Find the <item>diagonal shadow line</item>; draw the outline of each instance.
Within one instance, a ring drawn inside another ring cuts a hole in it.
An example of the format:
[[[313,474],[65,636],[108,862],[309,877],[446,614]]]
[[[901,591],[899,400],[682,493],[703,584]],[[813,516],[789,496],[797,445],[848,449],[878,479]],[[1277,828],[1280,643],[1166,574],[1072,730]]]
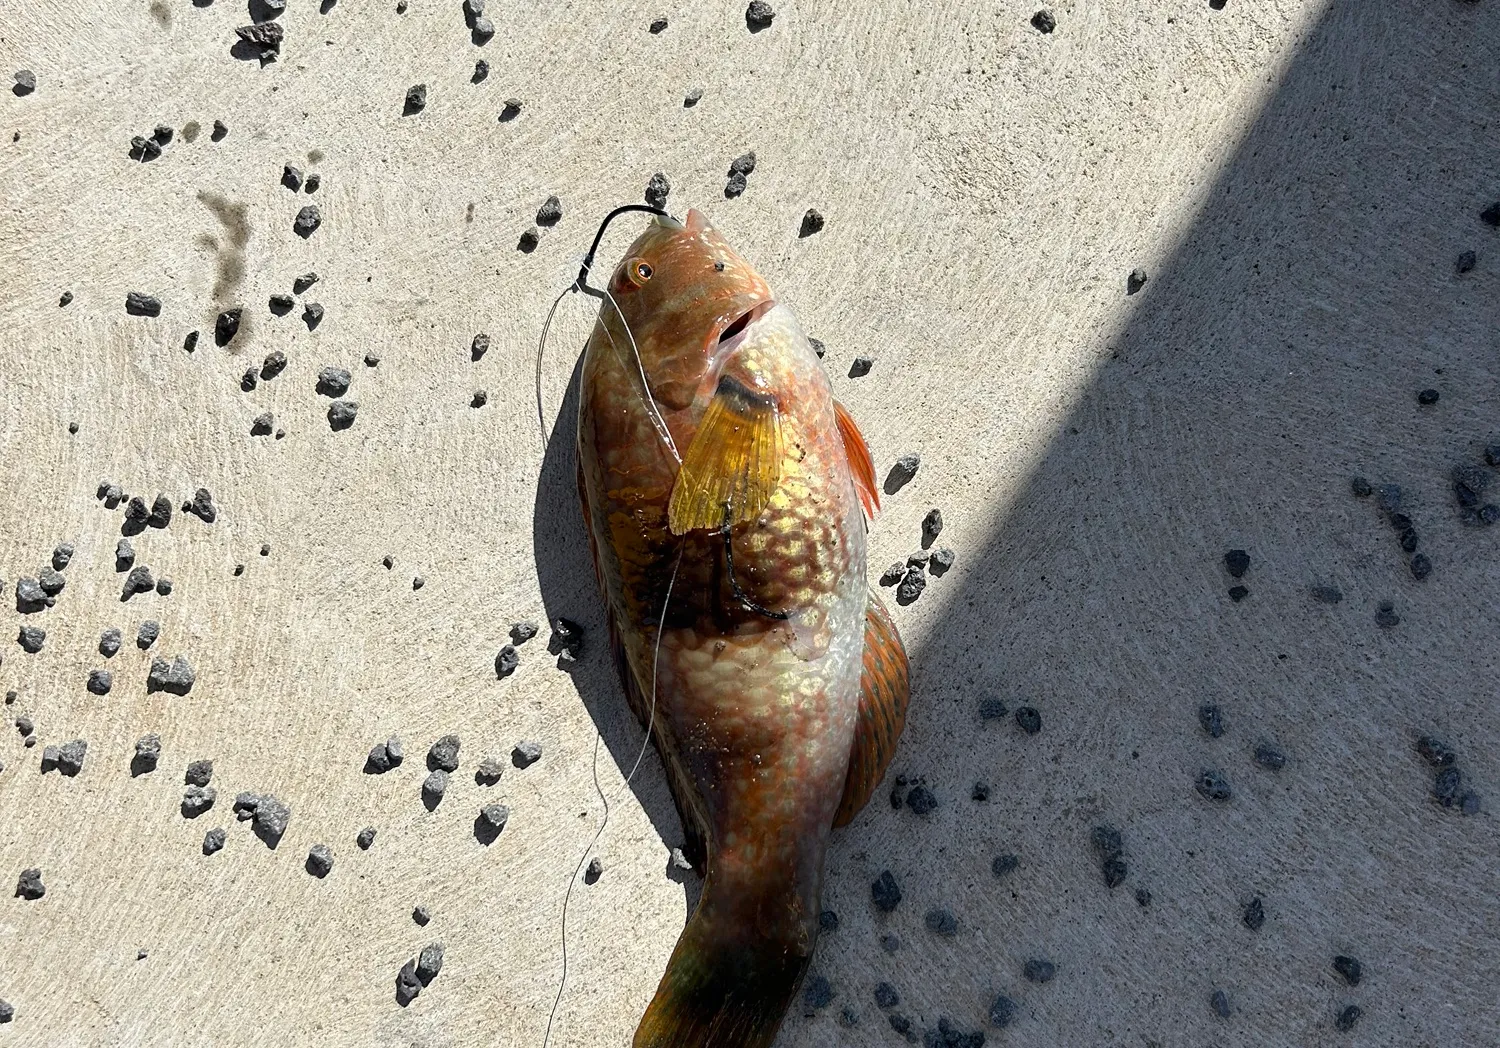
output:
[[[884,803],[884,791],[829,854],[828,902],[843,918],[839,934],[824,937],[817,962],[857,1011],[884,1027],[869,991],[888,980],[928,1028],[949,1015],[958,1028],[982,1027],[1001,991],[1016,1001],[1029,1043],[1114,1043],[1123,1029],[1150,1043],[1205,1043],[1224,1034],[1209,995],[1221,985],[1235,998],[1235,1043],[1306,1043],[1330,1031],[1337,1006],[1359,996],[1369,1016],[1365,1033],[1395,1037],[1402,1020],[1364,995],[1332,993],[1325,973],[1333,953],[1357,948],[1379,957],[1398,998],[1424,1012],[1410,1028],[1429,1038],[1479,1042],[1500,1021],[1500,1005],[1452,1006],[1481,999],[1474,971],[1500,969],[1500,945],[1484,931],[1500,878],[1485,859],[1481,822],[1455,823],[1430,800],[1431,773],[1410,753],[1417,731],[1461,739],[1470,778],[1500,789],[1500,717],[1477,690],[1493,695],[1500,677],[1482,639],[1500,624],[1493,600],[1475,610],[1475,593],[1494,591],[1500,529],[1463,528],[1449,488],[1449,470],[1500,432],[1500,236],[1478,220],[1496,196],[1495,113],[1500,112],[1500,12],[1494,5],[1332,2],[1235,153],[1180,247],[1139,293],[1138,305],[1028,479],[977,547],[958,551],[963,570],[929,584],[925,598],[942,602],[913,651],[913,703],[893,773],[922,776],[941,803],[925,818]],[[1350,476],[1399,484],[1435,571],[1424,583],[1370,501],[1350,494]],[[1129,876],[1113,891],[1104,882],[1089,837],[1108,822],[1124,831]],[[1041,711],[1041,734],[1029,736],[1010,718],[986,722],[979,715],[984,697]],[[889,918],[870,907],[870,881],[883,868],[906,887],[908,900]],[[1193,790],[1204,766],[1222,769],[1237,789],[1228,805],[1213,806]],[[1277,928],[1248,945],[1239,908],[1262,894]],[[787,1023],[780,1045],[823,1043],[837,1007],[810,1025]],[[1034,955],[1057,962],[1064,990],[1027,983],[1022,964]],[[1235,602],[1223,555],[1246,548],[1248,598]],[[958,915],[960,934],[944,941],[922,927],[930,907]],[[1256,766],[1252,751],[1262,740],[1276,741],[1290,762],[1280,773]],[[1199,728],[1201,703],[1221,704],[1231,729],[1220,740]],[[1396,630],[1376,626],[1380,601],[1393,601],[1403,623]],[[1021,865],[1002,882],[990,870],[992,858],[1016,853]],[[1310,586],[1338,586],[1343,601],[1329,606],[1310,597]],[[1439,386],[1444,398],[1429,410],[1416,391]],[[1457,256],[1475,250],[1479,266],[1460,275]],[[984,433],[952,435],[953,456]],[[970,800],[975,780],[993,790],[988,802]]]

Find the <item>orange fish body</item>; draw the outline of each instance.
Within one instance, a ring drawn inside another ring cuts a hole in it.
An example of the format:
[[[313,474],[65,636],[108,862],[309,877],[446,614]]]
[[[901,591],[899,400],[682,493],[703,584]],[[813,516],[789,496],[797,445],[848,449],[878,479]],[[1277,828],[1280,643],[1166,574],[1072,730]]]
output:
[[[878,505],[871,459],[857,428],[833,398],[824,368],[789,310],[775,302],[766,283],[695,210],[685,223],[655,218],[614,273],[582,366],[578,438],[580,493],[627,695],[660,751],[696,865],[706,869],[703,893],[634,1038],[636,1048],[736,1048],[769,1045],[808,965],[817,936],[824,855],[829,834],[863,806],[885,771],[903,724],[907,697],[907,659],[887,612],[866,584],[864,512]]]

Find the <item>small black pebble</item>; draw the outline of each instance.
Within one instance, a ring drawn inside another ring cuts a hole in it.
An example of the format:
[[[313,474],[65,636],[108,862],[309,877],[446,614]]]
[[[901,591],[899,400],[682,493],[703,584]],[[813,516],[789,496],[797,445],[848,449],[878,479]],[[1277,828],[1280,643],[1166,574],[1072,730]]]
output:
[[[14,80],[13,93],[18,96],[28,95],[34,91],[36,86],[36,76],[30,69],[21,69],[14,74]]]
[[[59,299],[59,307],[65,307],[71,303],[74,297],[72,291],[64,291]]]
[[[971,790],[971,799],[977,802],[983,802],[989,799],[991,790],[988,784],[982,781],[976,781]]]
[[[319,276],[316,272],[310,271],[293,279],[293,289],[294,293],[299,295],[304,293],[319,280]]]
[[[807,1009],[820,1009],[827,1006],[833,999],[835,994],[828,980],[822,976],[815,976],[808,979],[803,994],[803,1003]]]
[[[353,401],[337,400],[329,407],[327,415],[330,426],[333,431],[341,431],[349,429],[354,424],[358,410],[358,403]]]
[[[228,127],[220,120],[216,119],[213,124],[210,139],[216,142],[221,141],[226,137],[229,131]]]
[[[747,26],[752,32],[757,32],[770,26],[775,16],[774,10],[766,0],[753,0],[747,7],[745,18]]]
[[[989,1009],[988,1020],[991,1025],[997,1028],[1005,1028],[1012,1022],[1016,1011],[1016,1005],[1014,1001],[1003,993],[995,998]]]
[[[320,188],[321,182],[321,176],[317,173],[309,173],[305,180],[304,187],[304,191],[309,194],[316,192]]]
[[[1430,559],[1424,553],[1416,553],[1411,559],[1409,566],[1412,574],[1419,581],[1424,580],[1431,574],[1432,566]]]
[[[1464,274],[1473,270],[1477,264],[1477,254],[1472,250],[1465,250],[1458,255],[1455,265],[1456,272],[1460,274]]]
[[[335,398],[343,396],[347,392],[352,380],[348,369],[330,366],[324,368],[320,371],[315,389],[318,394]]]
[[[405,93],[403,115],[411,115],[421,111],[427,103],[427,87],[425,83],[419,83],[409,87]]]
[[[900,1000],[897,991],[888,982],[879,982],[874,989],[874,998],[878,1007],[883,1010],[888,1010],[898,1005]]]
[[[88,691],[96,695],[101,696],[108,694],[112,686],[112,674],[108,670],[96,669],[91,671],[88,677],[86,686]]]
[[[108,628],[101,633],[98,649],[100,654],[107,658],[112,658],[120,649],[122,638],[121,631],[117,628]]]
[[[1228,781],[1218,771],[1203,769],[1199,774],[1195,782],[1195,787],[1199,793],[1209,800],[1222,802],[1230,799],[1232,795],[1232,790]]]
[[[193,330],[185,336],[183,345],[184,351],[191,354],[195,351],[200,335],[199,331]]]
[[[1440,397],[1439,390],[1428,388],[1420,391],[1417,395],[1417,400],[1420,405],[1431,405],[1437,403]]]
[[[873,366],[874,360],[870,357],[861,355],[856,357],[851,364],[848,377],[855,378],[863,377],[869,374]]]
[[[689,90],[684,98],[684,108],[691,108],[697,104],[702,98],[703,92],[702,88],[695,88]]]
[[[925,785],[918,785],[911,789],[906,798],[907,805],[916,815],[923,816],[929,814],[939,806],[934,794]]]
[[[893,912],[902,898],[902,893],[893,875],[888,870],[882,872],[872,884],[871,888],[872,900],[877,909],[886,914]]]
[[[530,253],[538,246],[539,240],[539,234],[534,228],[523,232],[518,241],[518,249],[524,253]]]
[[[1248,552],[1242,549],[1231,549],[1224,556],[1224,562],[1226,569],[1233,578],[1241,578],[1248,569],[1250,562]]]
[[[356,844],[362,850],[367,850],[372,846],[377,834],[376,828],[372,826],[367,826],[359,832],[356,838]]]
[[[319,227],[321,223],[321,212],[316,204],[308,204],[301,208],[294,220],[294,232],[305,239],[311,236]]]
[[[798,236],[804,238],[816,234],[824,228],[825,220],[821,213],[815,209],[808,209],[802,219]]]
[[[1500,201],[1496,201],[1488,206],[1485,210],[1480,213],[1480,217],[1481,221],[1490,226],[1500,227]]]
[[[932,908],[927,911],[924,917],[924,923],[929,932],[945,937],[951,937],[957,934],[957,918],[951,911],[945,908]]]
[[[222,849],[226,842],[227,834],[223,828],[214,828],[206,832],[202,845],[202,853],[206,856],[214,854]]]
[[[521,111],[523,107],[523,101],[513,97],[508,99],[504,102],[503,107],[498,119],[502,122],[508,122],[514,119]]]
[[[1459,791],[1462,784],[1462,774],[1457,768],[1447,767],[1435,776],[1433,790],[1434,797],[1443,807],[1452,807],[1458,799]]]
[[[1056,19],[1049,10],[1043,9],[1037,11],[1030,20],[1032,26],[1044,34],[1050,34],[1056,27]],[[1140,270],[1134,270],[1129,278],[1133,282],[1139,277],[1140,285],[1145,283],[1145,273]],[[1139,290],[1139,284],[1134,289]]]
[[[488,398],[487,390],[479,389],[474,392],[471,398],[470,404],[471,408],[479,408],[483,407],[487,404]]]
[[[826,932],[832,932],[837,931],[839,924],[839,919],[835,911],[829,910],[822,910],[819,915],[819,926],[821,931]]]
[[[1375,619],[1376,624],[1384,628],[1390,628],[1399,624],[1400,619],[1394,610],[1393,602],[1383,602],[1378,606]]]
[[[1219,706],[1212,704],[1204,704],[1199,706],[1198,717],[1201,726],[1205,732],[1214,738],[1220,738],[1224,733],[1225,728],[1222,710]]]
[[[1362,1015],[1362,1010],[1356,1005],[1350,1004],[1340,1012],[1335,1021],[1335,1029],[1341,1032],[1347,1032],[1352,1030]]]
[[[426,926],[432,919],[430,911],[427,907],[419,905],[412,910],[412,920],[419,926]]]
[[[500,649],[495,660],[495,669],[497,678],[503,678],[508,676],[518,668],[519,658],[516,648],[512,644],[507,644]]]
[[[659,34],[666,30],[668,26],[668,19],[665,17],[658,17],[653,19],[648,28],[650,33],[655,34]]]
[[[127,292],[125,308],[128,315],[155,317],[160,315],[162,308],[160,300],[154,296],[135,291]]]
[[[536,220],[537,225],[546,227],[554,225],[562,218],[562,208],[558,197],[553,195],[548,197],[537,211]]]
[[[1362,977],[1362,965],[1357,959],[1346,955],[1338,955],[1333,958],[1333,968],[1349,986],[1358,986]]]
[[[991,696],[981,699],[979,705],[979,713],[981,720],[986,721],[1002,718],[1009,712],[1003,699]]]
[[[1039,713],[1034,707],[1024,706],[1016,709],[1015,719],[1018,726],[1028,735],[1036,735],[1041,729],[1041,718]]]
[[[1286,758],[1283,752],[1274,744],[1267,742],[1261,742],[1254,750],[1254,760],[1258,765],[1273,770],[1280,770],[1286,764]]]
[[[488,62],[483,58],[476,60],[474,71],[471,78],[471,82],[476,83],[482,82],[488,77],[490,69]]]
[[[1215,990],[1211,996],[1210,1003],[1213,1012],[1221,1018],[1228,1019],[1232,1011],[1227,994],[1222,990]]]
[[[1244,924],[1250,931],[1258,931],[1264,925],[1265,915],[1263,903],[1259,897],[1255,897],[1244,907],[1242,918]]]
[[[1362,498],[1367,497],[1372,493],[1373,489],[1369,481],[1362,477],[1355,477],[1351,478],[1350,485],[1352,493],[1357,497]]]
[[[511,756],[513,766],[519,769],[525,769],[539,761],[542,755],[542,747],[540,743],[533,741],[522,741],[513,748]]]
[[[1047,983],[1055,977],[1056,967],[1052,962],[1044,959],[1033,959],[1027,961],[1023,968],[1023,974],[1027,980],[1036,983]]]
[[[1137,889],[1135,893],[1135,898],[1139,906],[1143,908],[1148,907],[1152,901],[1152,893],[1147,889],[1143,887]]]
[[[1237,585],[1232,587],[1228,590],[1228,594],[1232,601],[1237,603],[1243,600],[1249,593],[1248,588],[1242,585]]]
[[[281,185],[295,193],[301,189],[303,181],[303,174],[301,170],[290,164],[285,164],[281,178]]]
[[[306,862],[306,868],[309,873],[321,879],[327,876],[331,871],[333,864],[333,854],[330,848],[324,844],[315,844],[310,850]]]
[[[268,306],[271,312],[276,315],[283,316],[290,312],[295,303],[293,296],[283,293],[270,295]]]
[[[591,858],[584,873],[584,879],[586,884],[594,884],[599,880],[603,872],[603,867],[602,860],[596,856]]]
[[[227,346],[234,338],[239,329],[243,310],[239,306],[231,309],[223,311],[217,316],[215,326],[215,336],[216,344],[221,347]]]
[[[671,186],[667,177],[663,172],[657,171],[649,180],[644,193],[644,200],[648,205],[661,209],[665,209]]]

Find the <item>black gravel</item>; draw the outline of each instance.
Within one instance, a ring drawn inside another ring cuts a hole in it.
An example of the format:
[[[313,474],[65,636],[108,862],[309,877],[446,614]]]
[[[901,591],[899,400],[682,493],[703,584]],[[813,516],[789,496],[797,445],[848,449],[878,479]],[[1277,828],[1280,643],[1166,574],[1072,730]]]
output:
[[[542,755],[542,747],[539,742],[526,740],[519,743],[514,747],[511,756],[512,764],[517,768],[524,769],[539,761]]]
[[[382,773],[400,765],[404,759],[404,751],[399,737],[392,737],[386,741],[377,744],[370,750],[365,767],[366,772],[372,774]]]
[[[476,783],[486,786],[493,785],[501,780],[503,773],[503,764],[498,758],[490,756],[483,759],[476,770],[475,777]]]
[[[1023,967],[1023,975],[1029,981],[1041,984],[1049,982],[1055,977],[1056,971],[1055,964],[1045,959],[1038,958],[1027,961]]]
[[[322,395],[335,398],[343,396],[347,391],[351,382],[351,376],[347,369],[330,366],[322,369],[318,377],[316,388],[316,392]]]
[[[426,83],[419,83],[409,86],[405,93],[403,105],[403,115],[412,115],[422,111],[426,107],[428,91]]]
[[[1273,743],[1267,742],[1260,742],[1254,750],[1254,757],[1255,763],[1267,769],[1276,770],[1283,768],[1286,762],[1286,757],[1283,751]]]
[[[1384,628],[1390,628],[1400,624],[1400,617],[1395,613],[1393,602],[1382,602],[1377,608],[1375,619],[1377,625]]]
[[[346,430],[353,426],[357,416],[358,408],[358,403],[354,401],[337,400],[329,407],[327,415],[331,429],[336,432]]]
[[[848,373],[850,378],[859,378],[868,375],[872,368],[874,362],[873,358],[863,355],[855,357],[851,365]]]
[[[1013,854],[1002,854],[991,861],[991,872],[997,878],[1005,878],[1020,866],[1020,856]]]
[[[1339,588],[1329,585],[1312,585],[1309,591],[1314,600],[1329,605],[1340,603],[1344,596]]]
[[[1227,779],[1217,770],[1203,769],[1196,778],[1195,787],[1200,794],[1209,800],[1221,802],[1229,800],[1232,796],[1232,789]]]
[[[950,910],[940,907],[935,907],[928,910],[924,916],[924,923],[928,931],[944,937],[951,937],[957,934],[957,918]]]
[[[1009,997],[1004,994],[998,994],[991,1004],[988,1013],[988,1020],[991,1025],[997,1028],[1006,1028],[1014,1019],[1017,1009],[1016,1003]]]
[[[86,686],[88,691],[96,695],[101,696],[108,694],[112,687],[112,674],[106,669],[93,669],[89,674]]]
[[[448,773],[440,769],[430,772],[422,784],[422,795],[424,803],[431,809],[436,807],[437,803],[440,802],[448,786]]]
[[[195,681],[195,674],[186,658],[179,655],[169,664],[165,659],[157,658],[152,660],[147,682],[147,692],[164,691],[178,695],[185,695],[190,691]]]
[[[596,856],[591,858],[584,872],[584,882],[591,885],[598,882],[604,871],[602,860]],[[504,807],[496,805],[491,807]],[[485,820],[489,821],[487,815]]]
[[[890,565],[881,575],[878,581],[881,586],[893,586],[900,582],[907,570],[907,564],[898,561]]]
[[[513,97],[508,99],[503,103],[503,107],[498,119],[502,122],[508,122],[515,119],[519,114],[523,108],[523,104],[522,100]]]
[[[1200,725],[1205,732],[1215,739],[1223,736],[1225,729],[1224,718],[1221,708],[1214,704],[1202,704],[1198,710],[1198,717]]]
[[[1429,406],[1437,403],[1440,398],[1440,394],[1438,390],[1433,388],[1427,388],[1418,392],[1416,398],[1419,405]]]
[[[308,204],[300,209],[294,221],[294,232],[305,239],[311,236],[321,225],[321,212],[316,204]]]
[[[213,772],[213,761],[204,759],[190,762],[185,771],[184,782],[189,785],[206,786],[210,783]]]
[[[1415,748],[1418,754],[1432,766],[1436,768],[1443,768],[1452,766],[1456,760],[1456,756],[1453,750],[1444,742],[1430,735],[1424,735],[1417,740]]]
[[[41,651],[46,637],[46,630],[36,626],[24,625],[19,628],[18,642],[23,651],[30,654],[35,654]]]
[[[70,563],[75,551],[73,545],[69,543],[62,543],[54,548],[51,559],[52,567],[58,571],[65,570]]]
[[[422,984],[415,974],[415,960],[409,960],[399,971],[396,982],[396,1000],[401,1007],[405,1007],[418,996],[422,988]]]
[[[991,792],[990,786],[986,783],[982,781],[976,781],[971,788],[971,799],[977,802],[984,802],[989,800]]]
[[[320,879],[326,877],[332,870],[334,858],[332,851],[327,845],[319,843],[312,846],[307,857],[305,865],[307,872]]]
[[[905,572],[897,587],[896,596],[898,604],[904,606],[909,605],[917,600],[925,590],[927,579],[925,571],[920,567],[914,567]]]
[[[1335,1029],[1340,1032],[1347,1032],[1352,1030],[1362,1015],[1362,1010],[1356,1005],[1351,1004],[1342,1009],[1335,1020]]]
[[[819,232],[824,228],[825,222],[824,216],[817,209],[809,209],[804,213],[799,230],[799,238],[806,238]]]
[[[661,209],[665,209],[671,188],[670,183],[666,175],[661,171],[654,173],[647,184],[644,194],[644,200],[648,205]]]
[[[1436,800],[1445,807],[1451,807],[1458,801],[1460,789],[1462,785],[1462,774],[1457,768],[1449,767],[1438,772],[1434,778],[1433,795]]]
[[[139,625],[136,641],[138,648],[145,650],[149,649],[158,639],[160,631],[159,623],[154,620],[146,620]]]
[[[524,253],[529,253],[535,250],[539,243],[539,234],[537,230],[533,228],[525,231],[521,234],[518,243],[518,249]]]
[[[1044,34],[1049,34],[1056,29],[1056,19],[1050,11],[1043,9],[1035,12],[1030,20],[1032,26]],[[1143,270],[1135,269],[1129,276],[1127,286],[1131,288],[1131,293],[1139,290],[1146,280],[1146,276]]]
[[[692,108],[700,101],[704,93],[701,88],[692,88],[684,95],[684,108]]]
[[[501,647],[495,658],[495,671],[498,679],[506,677],[515,671],[519,663],[518,653],[514,645],[507,644]]]
[[[479,389],[472,394],[470,404],[471,408],[480,408],[485,406],[488,401],[488,395],[487,390]]]
[[[1224,556],[1224,563],[1227,571],[1233,578],[1241,578],[1249,568],[1250,558],[1247,551],[1240,549],[1231,549]]]
[[[157,297],[140,292],[132,291],[127,293],[125,307],[127,314],[136,316],[158,317],[162,310],[162,304]]]
[[[1228,590],[1228,594],[1232,601],[1237,603],[1243,600],[1249,593],[1248,588],[1240,584],[1232,587]]]
[[[1350,986],[1358,986],[1362,978],[1362,965],[1356,958],[1346,955],[1336,955],[1333,959],[1333,968],[1342,979]]]
[[[293,296],[283,293],[279,293],[269,296],[268,307],[273,314],[279,316],[285,316],[291,311],[295,304]]]
[[[29,868],[22,871],[18,880],[14,896],[32,901],[41,899],[46,893],[39,868]]]
[[[121,631],[117,628],[108,628],[101,633],[98,649],[100,654],[107,658],[112,658],[119,651],[122,640]]]
[[[1028,735],[1035,735],[1041,730],[1042,724],[1040,714],[1035,708],[1028,706],[1021,706],[1015,712],[1015,719],[1018,726]]]
[[[520,645],[534,638],[539,631],[538,627],[533,621],[522,621],[511,624],[509,634],[515,644]]]
[[[376,838],[377,832],[376,828],[372,826],[367,826],[360,831],[356,838],[356,844],[362,850],[368,850],[373,844]]]
[[[134,756],[132,760],[131,770],[133,775],[143,774],[155,770],[159,761],[161,748],[161,740],[158,734],[153,733],[142,736],[136,743]]]
[[[14,75],[13,93],[18,96],[25,96],[34,92],[36,85],[36,76],[30,69],[20,69]]]
[[[562,209],[559,197],[550,194],[539,208],[536,214],[536,225],[544,227],[555,225],[562,218]]]
[[[476,361],[480,360],[490,348],[491,342],[490,335],[483,333],[479,333],[474,336],[471,345],[471,360]]]
[[[235,307],[218,313],[215,324],[215,340],[217,345],[222,348],[228,345],[239,331],[243,311],[242,307]]]
[[[1210,998],[1210,1006],[1213,1012],[1221,1018],[1228,1019],[1231,1013],[1231,1007],[1229,999],[1225,991],[1221,989],[1214,991]]]
[[[295,193],[301,189],[303,181],[303,172],[298,168],[288,163],[284,165],[281,182],[284,187]]]
[[[444,956],[444,945],[440,942],[434,942],[424,947],[419,954],[415,968],[416,975],[424,987],[430,984],[440,972],[443,964]]]
[[[208,831],[205,835],[201,850],[205,856],[213,855],[223,848],[227,839],[226,829],[221,828],[215,828]]]
[[[833,1001],[835,993],[829,981],[826,977],[819,975],[808,978],[804,987],[802,997],[804,1008],[810,1011],[822,1009]]]
[[[185,818],[195,818],[207,811],[212,807],[216,799],[216,791],[214,787],[208,786],[188,785],[185,790],[181,802],[181,812]]]
[[[1263,902],[1259,897],[1255,897],[1243,908],[1242,919],[1245,926],[1252,931],[1259,931],[1265,920],[1265,914]]]
[[[990,696],[981,699],[978,706],[979,715],[982,721],[996,720],[1005,717],[1009,711],[1004,701],[998,697]]]
[[[881,1010],[888,1010],[898,1005],[901,1001],[897,992],[888,982],[879,982],[874,989],[874,998],[877,1005]]]
[[[920,816],[926,816],[938,808],[938,802],[934,794],[924,785],[919,784],[913,787],[906,796],[906,804],[914,813]]]
[[[872,884],[871,889],[872,900],[877,909],[883,913],[892,913],[902,899],[902,893],[892,873],[888,870],[882,872]]]
[[[765,0],[753,0],[747,7],[745,18],[747,26],[751,32],[758,32],[769,27],[773,22],[775,15],[774,8]]]
[[[476,84],[481,82],[488,77],[490,69],[488,62],[483,58],[476,60],[474,71],[471,77],[471,82]]]
[[[945,547],[932,551],[929,568],[933,576],[940,577],[950,570],[956,559],[955,551]]]
[[[450,734],[442,737],[430,747],[427,761],[429,769],[440,769],[447,772],[452,772],[458,769],[458,755],[461,743],[457,735]]]

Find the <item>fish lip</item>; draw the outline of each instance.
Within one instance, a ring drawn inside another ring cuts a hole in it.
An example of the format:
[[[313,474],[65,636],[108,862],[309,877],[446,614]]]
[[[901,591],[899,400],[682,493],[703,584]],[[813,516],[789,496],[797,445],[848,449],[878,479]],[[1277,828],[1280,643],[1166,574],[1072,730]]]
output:
[[[777,305],[774,300],[766,299],[724,324],[719,330],[716,337],[716,349],[718,354],[727,354],[733,352],[744,340],[751,325]]]

